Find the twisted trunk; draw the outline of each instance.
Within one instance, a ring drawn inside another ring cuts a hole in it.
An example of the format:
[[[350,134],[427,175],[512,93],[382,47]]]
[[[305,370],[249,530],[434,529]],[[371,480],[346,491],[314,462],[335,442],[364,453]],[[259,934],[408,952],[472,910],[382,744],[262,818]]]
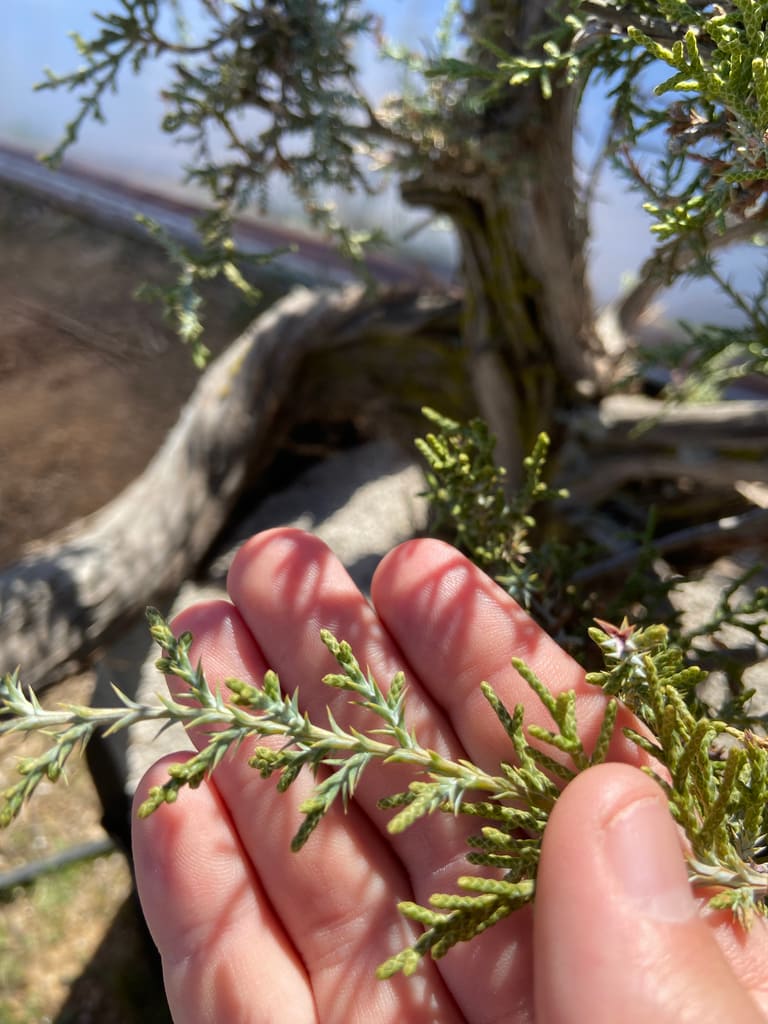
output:
[[[508,467],[518,467],[541,429],[556,434],[562,411],[599,391],[601,346],[598,342],[586,276],[586,223],[580,207],[572,162],[573,136],[579,95],[577,86],[557,85],[551,98],[545,99],[538,85],[509,88],[478,114],[457,116],[456,127],[440,152],[432,152],[427,166],[403,184],[402,193],[407,202],[429,205],[452,220],[460,238],[465,295],[463,334],[477,404],[499,438],[499,460]],[[502,0],[478,0],[468,18],[476,37],[509,52],[522,52],[551,16],[545,3],[511,4]],[[495,64],[495,56],[478,44],[471,58],[481,64]]]
[[[143,474],[111,503],[0,572],[0,675],[21,665],[25,683],[40,687],[83,665],[92,651],[135,614],[192,575],[229,518],[246,482],[269,465],[281,437],[308,412],[299,387],[302,369],[314,359],[314,384],[301,386],[313,396],[314,406],[338,417],[352,417],[376,393],[380,404],[369,415],[383,412],[379,378],[368,384],[379,352],[389,353],[393,403],[403,403],[397,381],[418,375],[406,357],[417,334],[444,338],[433,349],[435,362],[426,361],[422,395],[409,383],[415,401],[430,393],[435,376],[463,378],[452,347],[444,339],[456,335],[456,301],[444,297],[404,291],[371,296],[359,285],[335,291],[295,290],[255,321],[205,373],[171,433]],[[331,356],[332,376],[321,355]]]

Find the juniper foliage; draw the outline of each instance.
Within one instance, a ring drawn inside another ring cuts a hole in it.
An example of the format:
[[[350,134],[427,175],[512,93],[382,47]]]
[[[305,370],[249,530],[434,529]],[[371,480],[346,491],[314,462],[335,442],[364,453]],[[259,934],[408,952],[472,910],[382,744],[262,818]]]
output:
[[[633,607],[635,624],[650,625],[662,606],[672,642],[691,659],[701,658],[709,641],[716,637],[715,652],[707,651],[709,665],[734,675],[728,647],[721,639],[723,627],[736,627],[754,639],[756,656],[761,644],[768,644],[768,587],[744,588],[760,569],[759,564],[748,569],[723,589],[709,619],[695,627],[684,627],[679,612],[669,605],[669,595],[688,580],[679,574],[663,581],[653,572],[655,520],[649,515],[644,534],[634,536],[635,554],[634,563],[610,594],[605,587],[596,599],[592,575],[583,584],[581,570],[607,556],[595,543],[579,535],[578,520],[571,522],[563,506],[569,492],[547,482],[551,471],[547,464],[549,438],[542,433],[525,461],[521,488],[508,494],[505,470],[495,462],[495,440],[480,418],[462,424],[430,409],[422,410],[435,429],[414,442],[427,464],[427,493],[433,517],[431,528],[461,549],[516,600],[575,657],[584,657],[583,641],[597,612],[596,603],[602,601],[600,614],[619,619]],[[733,678],[734,712],[748,703],[751,692],[741,692],[740,680]],[[741,664],[739,677],[750,663]]]
[[[550,487],[545,472],[550,443],[547,433],[540,434],[530,454],[524,459],[521,486],[510,495],[505,467],[497,466],[494,455],[495,440],[483,419],[475,418],[463,424],[426,407],[422,413],[434,426],[433,430],[415,440],[415,445],[427,464],[427,493],[433,517],[432,530],[443,533],[524,607],[533,613],[545,628],[552,628],[556,618],[555,605],[571,604],[565,594],[569,572],[585,554],[584,547],[560,545],[553,533],[546,537],[537,531],[536,515],[543,514],[553,502],[568,497],[566,489]],[[536,544],[530,541],[535,532]]]
[[[406,721],[406,678],[399,672],[385,688],[362,670],[348,644],[323,631],[322,638],[341,670],[325,677],[324,684],[344,691],[371,715],[369,730],[345,730],[329,713],[325,724],[313,722],[301,710],[297,694],[283,693],[277,674],[268,670],[261,686],[227,679],[228,698],[208,684],[202,667],[189,661],[190,633],[175,636],[157,611],[148,610],[152,635],[164,651],[157,668],[179,679],[186,687],[177,699],[162,698],[157,705],[139,705],[118,692],[121,706],[103,710],[71,704],[49,711],[24,690],[17,675],[6,675],[0,686],[0,735],[41,730],[52,739],[48,752],[19,762],[20,781],[2,794],[1,825],[9,825],[41,780],[59,778],[70,754],[99,728],[115,731],[140,720],[173,721],[210,730],[208,742],[188,762],[170,767],[168,780],[150,791],[138,814],[145,816],[174,801],[183,786],[198,787],[230,749],[251,743],[249,763],[265,778],[276,776],[278,789],[285,791],[303,770],[327,769],[301,807],[304,816],[291,845],[299,851],[336,800],[348,804],[363,771],[378,770],[385,788],[387,764],[407,764],[415,777],[406,791],[382,796],[381,810],[395,810],[387,829],[395,834],[434,812],[469,815],[478,820],[478,832],[468,839],[468,873],[459,879],[460,892],[433,894],[427,907],[404,901],[400,912],[425,928],[416,942],[379,966],[379,978],[415,971],[423,955],[441,956],[457,943],[470,940],[534,899],[541,838],[563,783],[605,758],[614,731],[619,699],[628,705],[649,728],[652,739],[628,729],[626,735],[653,758],[649,770],[667,794],[671,811],[685,831],[689,845],[688,863],[691,882],[711,890],[711,905],[730,909],[744,926],[767,911],[765,882],[768,781],[768,741],[756,734],[691,710],[690,695],[704,673],[685,664],[683,652],[670,644],[665,626],[642,629],[604,624],[591,632],[604,657],[604,668],[586,678],[609,696],[598,740],[591,751],[585,750],[576,728],[576,698],[572,690],[553,698],[545,684],[520,660],[512,663],[550,714],[551,729],[525,724],[523,705],[508,710],[487,683],[480,687],[510,742],[509,756],[492,775],[467,761],[452,761],[423,746]],[[279,748],[258,744],[261,737],[281,737]],[[724,756],[716,745],[725,735],[734,742]]]
[[[250,263],[268,261],[285,250],[274,250],[255,257],[239,248],[234,239],[234,221],[249,205],[266,206],[269,184],[279,176],[288,183],[314,225],[329,232],[349,259],[356,260],[376,232],[355,231],[340,222],[323,189],[371,191],[366,171],[365,141],[373,116],[351,60],[354,41],[372,31],[373,17],[360,12],[356,0],[282,0],[278,3],[221,3],[216,0],[199,0],[198,34],[193,38],[187,21],[177,17],[175,27],[165,16],[173,5],[166,0],[120,0],[112,12],[95,14],[99,29],[90,39],[71,33],[82,63],[75,71],[60,74],[48,68],[38,90],[67,90],[78,98],[77,113],[66,126],[62,140],[45,158],[50,167],[58,166],[88,120],[105,121],[105,104],[125,73],[139,74],[150,61],[165,61],[170,67],[162,129],[192,149],[184,180],[209,195],[211,207],[197,219],[200,247],[180,247],[149,218],[140,219],[163,245],[179,276],[173,288],[145,287],[141,294],[159,299],[182,340],[190,345],[195,362],[204,366],[209,354],[201,338],[203,327],[200,281],[221,275],[251,299],[254,291],[245,271]]]

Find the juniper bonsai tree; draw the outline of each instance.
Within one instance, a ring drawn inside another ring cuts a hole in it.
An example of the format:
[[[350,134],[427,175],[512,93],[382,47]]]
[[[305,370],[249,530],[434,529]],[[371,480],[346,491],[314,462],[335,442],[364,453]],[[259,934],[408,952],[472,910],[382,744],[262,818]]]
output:
[[[449,1],[436,39],[423,52],[396,44],[363,4],[345,0],[198,1],[194,32],[171,0],[118,0],[92,38],[74,37],[82,63],[74,73],[47,72],[41,88],[70,90],[77,112],[49,160],[54,165],[75,141],[84,120],[109,116],[106,98],[125,76],[160,58],[169,62],[164,130],[194,146],[185,177],[208,192],[211,206],[200,219],[200,248],[187,246],[150,224],[179,270],[177,285],[161,293],[166,309],[201,365],[206,359],[198,283],[219,274],[250,294],[247,259],[233,241],[233,224],[250,203],[267,207],[274,179],[285,178],[315,224],[362,266],[369,235],[342,223],[328,200],[329,188],[369,191],[382,165],[397,178],[403,198],[450,219],[460,243],[460,289],[386,289],[370,275],[364,287],[294,294],[272,308],[204,378],[176,432],[140,483],[75,537],[55,541],[0,577],[2,668],[25,664],[31,682],[45,681],[85,657],[108,627],[190,574],[224,524],[246,483],[263,470],[299,420],[347,420],[363,435],[404,425],[412,437],[423,403],[462,417],[479,411],[495,437],[508,495],[521,482],[519,467],[542,429],[552,438],[551,476],[573,496],[556,517],[561,542],[572,544],[571,527],[619,562],[634,558],[624,530],[643,531],[653,505],[657,537],[672,533],[666,551],[706,546],[708,552],[766,537],[765,410],[759,402],[717,403],[724,384],[766,372],[765,273],[750,292],[728,278],[717,259],[730,242],[752,242],[756,267],[766,214],[766,5],[750,0],[715,5],[667,0],[662,3]],[[606,153],[644,196],[656,247],[625,294],[598,316],[585,281],[590,187],[574,171],[574,138],[581,99],[592,82],[603,83],[610,109]],[[704,274],[732,301],[738,319],[723,325],[695,325],[683,342],[644,353],[632,331],[657,293],[681,277]],[[374,105],[355,64],[361,40],[375,41],[406,69],[402,93]],[[666,392],[711,403],[670,408],[644,394],[645,369],[666,355],[671,370]],[[115,564],[109,552],[129,553],[134,579],[96,588],[94,565]],[[151,511],[158,545],[150,556],[134,528],[136,505]],[[658,149],[652,160],[643,151],[649,138]]]
[[[314,223],[364,268],[366,236],[339,222],[327,199],[328,188],[371,190],[375,165],[397,174],[403,199],[450,218],[460,242],[461,291],[386,289],[370,275],[364,285],[293,293],[261,317],[205,374],[182,419],[140,481],[79,529],[54,539],[0,575],[0,670],[22,665],[26,682],[44,684],[89,655],[107,630],[194,571],[226,522],[248,481],[268,467],[276,446],[304,419],[349,418],[361,433],[373,433],[426,402],[456,412],[479,411],[497,440],[498,471],[487,429],[438,418],[441,433],[423,441],[435,509],[455,522],[464,548],[554,631],[572,637],[579,612],[602,610],[572,586],[585,583],[590,595],[617,572],[651,564],[651,552],[711,552],[767,537],[764,401],[669,406],[643,393],[643,358],[631,331],[656,292],[682,276],[706,274],[738,307],[742,325],[692,329],[684,351],[672,351],[671,395],[716,398],[725,383],[767,370],[765,274],[750,295],[722,275],[717,254],[732,241],[760,241],[766,214],[766,4],[744,0],[721,5],[674,2],[450,2],[432,49],[421,54],[387,40],[378,21],[352,0],[200,1],[197,37],[179,19],[175,34],[163,16],[175,5],[151,0],[120,0],[91,40],[75,36],[83,66],[69,74],[48,73],[42,89],[70,89],[79,107],[50,163],[59,161],[88,117],[106,117],[105,96],[127,74],[158,58],[170,59],[165,130],[195,145],[186,177],[209,192],[211,207],[200,220],[200,247],[187,247],[150,224],[179,270],[178,283],[161,297],[199,363],[206,361],[198,282],[220,273],[246,293],[254,288],[232,232],[237,218],[254,200],[266,206],[274,178],[285,177]],[[657,246],[628,292],[598,318],[587,288],[588,189],[574,171],[574,133],[585,88],[602,80],[612,105],[606,153],[644,195]],[[376,107],[367,95],[355,63],[355,44],[367,35],[408,68],[407,89]],[[762,640],[764,594],[750,610],[725,602],[718,622],[741,616]],[[557,497],[565,485],[572,496],[534,522],[526,509],[536,496]],[[552,438],[548,483],[541,476],[542,429]],[[644,139],[662,139],[662,156],[650,162],[642,156]],[[653,501],[658,507],[656,534],[639,541]],[[7,676],[5,700],[24,706],[13,676]],[[733,719],[749,724],[737,692]],[[674,636],[686,656],[694,639]]]
[[[327,188],[372,189],[372,164],[384,164],[398,177],[403,198],[449,218],[460,241],[462,294],[386,290],[370,275],[364,286],[293,294],[274,307],[205,372],[184,416],[141,480],[83,527],[51,541],[0,577],[0,734],[45,731],[52,742],[45,754],[20,761],[20,781],[0,795],[0,825],[8,825],[42,780],[59,778],[71,753],[101,729],[118,730],[140,720],[216,726],[207,745],[150,793],[141,814],[160,813],[184,785],[198,786],[233,745],[249,742],[253,768],[286,790],[304,768],[323,768],[293,843],[298,851],[336,800],[348,801],[362,772],[381,771],[383,809],[394,832],[435,811],[477,818],[461,892],[435,893],[427,907],[405,902],[401,912],[424,927],[417,941],[379,967],[380,977],[417,970],[423,955],[441,956],[534,899],[541,837],[563,783],[606,757],[620,699],[647,730],[626,735],[645,752],[689,843],[688,875],[745,926],[765,912],[767,744],[764,717],[752,711],[738,670],[730,703],[716,710],[701,702],[698,638],[675,618],[654,626],[652,596],[664,597],[671,583],[645,571],[659,554],[704,552],[766,539],[765,452],[768,423],[764,401],[670,407],[643,394],[644,356],[631,332],[656,292],[682,276],[707,274],[741,313],[741,326],[691,327],[684,349],[671,349],[670,397],[712,400],[733,379],[766,373],[766,273],[749,295],[722,275],[716,256],[731,241],[759,241],[765,218],[768,3],[590,2],[450,1],[432,51],[420,54],[386,41],[375,19],[350,0],[200,0],[200,35],[167,34],[165,15],[173,0],[120,0],[92,40],[75,37],[84,65],[71,75],[49,72],[43,87],[73,90],[80,107],[50,161],[56,164],[124,72],[165,56],[171,59],[164,128],[196,146],[187,178],[210,192],[211,208],[200,220],[200,247],[186,247],[149,222],[179,270],[178,284],[158,293],[201,367],[206,361],[199,282],[218,274],[251,295],[248,258],[233,241],[237,217],[255,200],[267,205],[274,177],[286,177],[314,224],[364,268],[366,235],[340,223],[327,201]],[[174,636],[158,612],[149,611],[151,630],[163,652],[157,666],[187,689],[150,707],[119,693],[118,707],[45,709],[20,680],[44,684],[90,652],[110,627],[194,570],[251,477],[267,468],[276,442],[300,422],[333,411],[373,433],[396,409],[425,402],[484,417],[467,425],[430,412],[436,430],[420,441],[435,518],[474,559],[574,652],[584,655],[585,618],[604,613],[589,633],[600,656],[588,680],[609,696],[596,745],[586,752],[576,731],[573,693],[554,697],[522,661],[514,666],[552,717],[552,729],[531,726],[478,679],[511,747],[494,775],[425,748],[408,724],[405,678],[378,681],[364,671],[345,639],[322,634],[340,669],[323,680],[370,713],[371,729],[346,731],[333,719],[312,721],[271,671],[259,686],[231,679],[227,700],[189,660],[190,635]],[[644,194],[657,247],[616,307],[598,318],[586,285],[587,192],[574,170],[574,136],[580,101],[590,80],[604,80],[612,104],[606,153]],[[409,88],[376,108],[367,96],[354,62],[355,42],[372,35],[409,69]],[[712,636],[728,621],[753,634],[756,652],[768,641],[768,594],[762,589],[742,601],[733,585],[704,629]],[[407,791],[391,794],[385,781],[388,763],[409,764],[415,776]],[[650,498],[670,506],[657,533],[646,523]],[[640,625],[605,621],[609,602],[643,620]],[[650,163],[641,157],[644,139],[661,135],[664,152]],[[261,736],[282,736],[282,748],[258,745]],[[618,571],[626,585],[608,590]]]

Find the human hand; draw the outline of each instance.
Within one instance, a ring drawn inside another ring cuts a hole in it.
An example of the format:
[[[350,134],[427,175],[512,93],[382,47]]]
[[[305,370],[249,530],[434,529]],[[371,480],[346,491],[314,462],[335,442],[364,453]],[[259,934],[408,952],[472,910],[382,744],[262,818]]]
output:
[[[247,750],[224,759],[210,781],[133,825],[137,884],[148,923],[162,956],[168,999],[177,1024],[225,1022],[445,1024],[536,1021],[540,1024],[757,1022],[768,1009],[768,931],[762,918],[745,934],[726,912],[703,911],[688,886],[681,842],[658,785],[636,769],[642,755],[619,732],[632,718],[624,711],[609,755],[613,761],[577,776],[556,804],[543,843],[535,903],[407,978],[376,981],[375,967],[416,937],[395,906],[403,898],[425,903],[434,891],[453,891],[466,868],[464,835],[477,829],[464,820],[437,814],[392,837],[376,800],[408,785],[397,766],[364,773],[348,812],[333,807],[299,855],[288,850],[312,781],[301,777],[282,795],[247,765]],[[604,697],[584,682],[582,670],[491,581],[451,547],[431,540],[411,541],[387,555],[375,574],[370,606],[322,541],[297,531],[279,529],[253,538],[239,551],[228,578],[232,603],[209,601],[179,615],[173,629],[194,632],[193,661],[201,657],[211,684],[233,676],[260,682],[267,667],[275,668],[286,691],[300,686],[301,706],[319,721],[327,704],[342,725],[355,715],[346,695],[321,685],[321,676],[337,667],[318,637],[321,627],[350,642],[358,659],[384,685],[400,667],[408,674],[408,721],[423,744],[493,771],[508,754],[508,741],[478,688],[487,679],[507,706],[526,704],[527,720],[547,724],[540,704],[509,663],[519,656],[555,691],[576,689],[581,733],[587,745],[600,726]],[[138,789],[139,802],[178,756],[153,767]]]

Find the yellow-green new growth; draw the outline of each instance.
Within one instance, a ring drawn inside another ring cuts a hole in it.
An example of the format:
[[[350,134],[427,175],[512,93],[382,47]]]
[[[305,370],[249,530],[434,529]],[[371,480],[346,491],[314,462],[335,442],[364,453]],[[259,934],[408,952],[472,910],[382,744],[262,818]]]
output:
[[[522,462],[523,476],[515,494],[508,494],[507,471],[494,463],[495,439],[484,420],[474,418],[464,425],[425,407],[422,414],[437,428],[413,442],[427,463],[427,495],[436,518],[435,530],[448,526],[454,533],[452,541],[527,610],[545,587],[543,566],[555,564],[550,543],[533,548],[528,539],[537,522],[532,511],[544,503],[568,497],[567,490],[551,488],[544,475],[551,441],[545,431],[539,434],[530,453]]]
[[[723,175],[723,181],[730,183],[768,178],[766,135],[768,128],[768,77],[765,72],[768,43],[765,27],[768,7],[762,0],[736,0],[726,8],[711,4],[704,13],[686,5],[659,3],[661,11],[671,24],[690,24],[682,38],[676,39],[671,46],[663,44],[636,26],[627,28],[629,38],[674,70],[674,74],[655,87],[657,96],[670,92],[690,93],[722,109],[731,134],[744,140],[736,150],[739,158]]]
[[[709,905],[729,909],[747,926],[755,913],[765,914],[768,891],[768,847],[765,842],[768,825],[768,739],[709,716],[695,699],[695,688],[705,677],[703,670],[685,665],[681,649],[668,644],[664,627],[659,626],[637,633],[625,623],[619,628],[606,626],[590,631],[605,657],[605,670],[587,675],[587,681],[619,695],[651,731],[652,739],[627,728],[626,735],[651,756],[655,766],[646,768],[666,792],[671,812],[685,832],[690,849],[688,859],[691,882],[715,890]]]

